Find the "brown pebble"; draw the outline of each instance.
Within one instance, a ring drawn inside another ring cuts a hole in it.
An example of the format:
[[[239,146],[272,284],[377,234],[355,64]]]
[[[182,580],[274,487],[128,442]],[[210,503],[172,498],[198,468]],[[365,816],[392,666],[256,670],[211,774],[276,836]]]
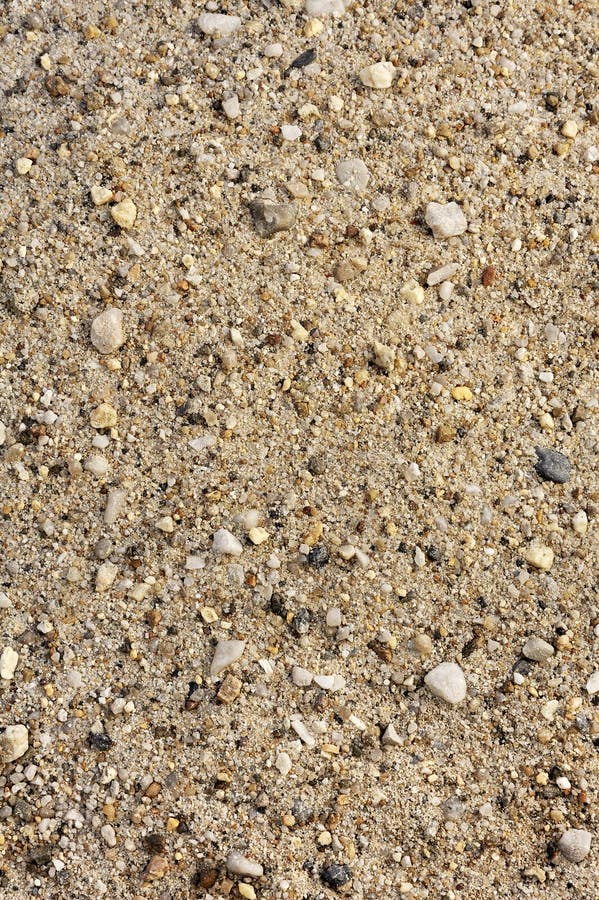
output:
[[[218,878],[218,872],[215,868],[209,867],[200,867],[197,871],[194,878],[195,885],[204,889],[207,890],[211,889],[215,884]]]
[[[483,286],[488,287],[494,283],[496,276],[496,269],[492,266],[488,266],[483,270],[482,277],[482,282]]]
[[[435,438],[437,443],[442,443],[449,442],[455,439],[457,432],[453,427],[445,425],[439,425],[437,428]]]
[[[167,874],[169,867],[168,862],[164,856],[155,855],[149,861],[144,871],[143,884],[150,883],[163,877]]]
[[[229,674],[224,679],[217,694],[217,698],[224,704],[228,704],[234,701],[240,694],[242,686],[242,681],[234,675]]]
[[[52,97],[61,97],[69,95],[70,91],[69,87],[62,77],[55,75],[48,75],[45,80],[45,85],[48,92]]]
[[[146,788],[145,792],[145,796],[151,798],[155,798],[161,792],[162,786],[159,782],[154,781]]]

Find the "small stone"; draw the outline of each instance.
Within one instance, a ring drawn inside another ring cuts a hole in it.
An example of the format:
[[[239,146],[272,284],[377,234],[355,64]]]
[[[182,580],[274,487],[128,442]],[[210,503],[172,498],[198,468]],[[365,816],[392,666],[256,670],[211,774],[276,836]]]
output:
[[[459,269],[459,264],[451,263],[431,271],[427,277],[427,286],[435,286],[451,278]]]
[[[333,607],[328,609],[326,616],[326,623],[327,627],[336,628],[340,626],[342,621],[342,615],[341,610],[337,607]]]
[[[432,650],[432,640],[427,634],[421,633],[417,633],[412,640],[412,644],[415,650],[423,657],[429,656]]]
[[[239,852],[235,851],[230,851],[226,860],[226,867],[229,872],[234,875],[254,877],[258,878],[263,875],[263,869],[262,865],[255,861],[250,859]]]
[[[577,137],[578,131],[578,126],[575,120],[568,120],[563,123],[561,130],[561,135],[569,139],[573,139]]]
[[[228,36],[236,32],[242,26],[242,21],[240,17],[236,15],[230,15],[206,12],[201,14],[197,20],[197,25],[204,34],[210,36]]]
[[[100,353],[105,354],[113,353],[121,347],[125,340],[123,332],[123,313],[119,308],[111,307],[102,312],[93,319],[91,327],[91,341],[93,345]]]
[[[115,581],[118,570],[116,565],[110,562],[105,562],[97,569],[95,587],[97,592],[101,593],[106,591]]]
[[[315,746],[316,742],[314,737],[307,728],[305,724],[299,719],[291,719],[291,726],[292,728],[298,736],[307,746],[311,748]]]
[[[213,551],[222,555],[231,555],[237,557],[242,554],[243,548],[241,543],[238,538],[226,529],[222,528],[213,534]]]
[[[257,895],[252,885],[241,881],[238,885],[238,890],[240,895],[247,900],[257,900]]]
[[[416,305],[419,305],[423,303],[425,295],[423,287],[414,279],[409,279],[401,286],[399,293],[400,297]]]
[[[359,73],[360,80],[364,86],[378,90],[387,89],[392,85],[395,74],[395,67],[391,62],[385,61],[381,61],[365,67]]]
[[[306,687],[312,683],[313,679],[313,674],[306,669],[299,666],[293,666],[291,675],[293,683],[297,686]]]
[[[278,754],[275,761],[275,766],[282,776],[286,776],[291,770],[292,766],[292,762],[290,757],[287,753],[283,751]]]
[[[227,705],[233,702],[240,695],[243,682],[233,674],[228,674],[223,681],[217,694],[217,698],[224,704]]]
[[[440,299],[446,302],[451,298],[453,291],[454,287],[454,283],[450,281],[444,281],[439,287],[439,295]]]
[[[246,642],[239,640],[219,640],[216,646],[212,662],[210,668],[210,675],[217,676],[225,669],[241,658],[245,650]]]
[[[31,169],[33,165],[33,161],[26,157],[22,157],[17,160],[15,166],[17,174],[24,175],[28,173]]]
[[[280,129],[282,138],[287,141],[292,142],[298,140],[302,134],[302,130],[299,126],[295,125],[283,124]]]
[[[158,855],[153,855],[149,861],[144,871],[143,878],[143,884],[152,883],[162,878],[168,873],[169,869],[168,861],[165,857]]]
[[[22,724],[8,725],[0,735],[0,762],[5,763],[9,763],[21,757],[27,752],[29,745],[29,736],[28,729]]]
[[[327,546],[320,543],[311,548],[308,554],[307,561],[314,568],[319,569],[325,566],[329,561],[329,552]]]
[[[291,204],[281,204],[265,199],[251,201],[249,207],[257,233],[262,237],[269,237],[280,231],[289,230],[294,225],[297,215],[297,208]]]
[[[540,638],[536,637],[532,637],[527,640],[522,649],[522,653],[527,659],[539,662],[543,661],[554,655],[555,650],[552,645]]]
[[[358,158],[349,158],[339,162],[336,167],[336,177],[341,186],[355,193],[360,194],[365,191],[370,179],[370,173],[364,162]]]
[[[558,847],[563,856],[569,861],[577,863],[581,862],[590,852],[592,836],[590,832],[580,829],[568,829],[562,836],[558,842]]]
[[[586,512],[582,510],[580,510],[573,516],[571,521],[572,527],[575,533],[583,537],[586,533],[588,528],[588,518]]]
[[[109,189],[103,186],[95,185],[90,188],[90,195],[95,206],[102,206],[109,202],[113,199],[113,192]]]
[[[103,403],[93,410],[90,416],[90,424],[95,429],[100,429],[111,428],[117,425],[117,414],[115,409],[109,403]]]
[[[373,349],[374,361],[376,366],[388,372],[392,371],[395,363],[395,350],[379,342],[374,342]]]
[[[254,545],[259,545],[267,541],[269,537],[268,531],[262,527],[251,527],[247,535]]]
[[[472,391],[466,386],[455,386],[451,391],[451,395],[455,400],[468,402],[472,400],[473,396]]]
[[[265,46],[263,51],[264,55],[268,58],[276,59],[281,57],[283,53],[283,46],[279,43],[272,43]]]
[[[103,519],[105,525],[112,525],[116,522],[122,511],[125,505],[127,495],[124,490],[116,489],[112,489],[108,492]]]
[[[457,435],[456,429],[452,427],[447,425],[442,424],[437,427],[435,435],[436,443],[442,443],[449,442],[455,439]]]
[[[0,677],[4,680],[12,680],[19,658],[19,654],[10,647],[5,646],[0,657]]]
[[[170,515],[165,515],[159,519],[156,523],[156,528],[163,532],[168,534],[173,533],[175,526],[173,519]]]
[[[549,571],[553,565],[554,559],[554,553],[552,549],[539,543],[533,543],[522,553],[523,557],[527,563],[537,569],[544,571]]]
[[[94,454],[86,460],[84,466],[85,470],[90,472],[97,477],[103,477],[108,471],[109,466],[107,460],[102,456],[98,454]]]
[[[125,229],[133,228],[137,215],[137,210],[136,206],[130,198],[125,199],[111,207],[110,212],[112,217],[116,224]]]
[[[466,218],[458,204],[454,202],[443,204],[432,202],[427,205],[425,216],[425,220],[427,225],[431,228],[434,238],[444,239],[460,235],[466,231],[468,224]]]
[[[398,735],[393,723],[390,723],[385,730],[381,739],[382,744],[386,746],[403,746],[405,740]]]
[[[321,870],[320,877],[323,882],[332,889],[337,890],[345,885],[351,880],[352,874],[350,868],[346,865],[342,865],[334,863],[327,866]]]
[[[102,838],[108,847],[115,847],[117,842],[116,838],[116,834],[114,829],[112,825],[106,823],[101,829],[101,834]]]
[[[535,465],[535,469],[540,478],[547,481],[551,481],[555,483],[566,483],[570,480],[571,474],[571,464],[568,458],[563,454],[554,450],[537,447],[535,451],[538,459]]]
[[[452,705],[458,704],[465,699],[467,690],[466,681],[462,670],[459,665],[449,662],[444,662],[428,672],[424,679],[425,683],[432,694],[437,697]]]
[[[222,108],[227,118],[232,120],[238,118],[240,114],[240,104],[238,96],[235,94],[228,98],[222,102]]]
[[[589,695],[593,695],[599,692],[599,668],[591,675],[586,684],[586,689]]]

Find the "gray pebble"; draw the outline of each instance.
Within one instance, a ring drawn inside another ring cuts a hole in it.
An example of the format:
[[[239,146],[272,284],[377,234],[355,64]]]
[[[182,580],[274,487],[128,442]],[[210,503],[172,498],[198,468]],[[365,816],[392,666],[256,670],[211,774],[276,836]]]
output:
[[[571,464],[568,458],[563,454],[555,450],[545,449],[537,447],[535,451],[538,457],[535,469],[540,478],[547,481],[551,481],[555,483],[566,483],[570,480],[571,474]]]
[[[266,199],[260,199],[250,202],[249,207],[257,233],[263,237],[269,237],[280,231],[288,230],[294,225],[297,214],[296,207],[291,204],[278,204]]]

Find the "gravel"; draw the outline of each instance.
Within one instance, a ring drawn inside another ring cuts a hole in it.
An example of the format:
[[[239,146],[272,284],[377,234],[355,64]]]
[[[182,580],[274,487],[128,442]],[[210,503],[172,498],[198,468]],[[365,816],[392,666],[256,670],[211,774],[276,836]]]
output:
[[[566,483],[570,480],[571,474],[571,464],[568,458],[563,454],[557,451],[537,447],[535,450],[537,457],[537,461],[535,465],[535,469],[540,478],[546,481],[562,484]]]

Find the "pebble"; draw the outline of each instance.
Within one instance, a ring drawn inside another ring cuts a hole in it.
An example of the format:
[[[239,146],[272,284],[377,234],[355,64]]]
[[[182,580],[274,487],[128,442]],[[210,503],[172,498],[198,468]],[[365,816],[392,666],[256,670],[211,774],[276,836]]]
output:
[[[275,761],[275,766],[282,776],[286,776],[291,770],[292,766],[292,762],[289,754],[283,751],[278,754]]]
[[[306,0],[304,5],[306,13],[310,16],[340,16],[345,13],[349,0]]]
[[[432,694],[450,704],[454,705],[459,703],[465,699],[467,690],[466,680],[463,672],[459,665],[449,662],[443,662],[427,673],[424,679],[425,683]]]
[[[319,543],[314,546],[309,550],[307,558],[308,564],[317,569],[323,568],[329,561],[329,551],[325,544]]]
[[[390,723],[385,730],[381,739],[383,745],[388,746],[403,746],[405,740],[399,736],[392,722]]]
[[[223,111],[227,117],[232,120],[238,118],[240,114],[240,104],[238,96],[235,94],[223,101],[222,106]]]
[[[575,533],[583,537],[586,533],[588,528],[588,518],[586,512],[582,510],[580,510],[573,516],[571,521],[572,527]]]
[[[281,126],[281,135],[284,140],[291,142],[299,140],[302,134],[302,129],[296,125],[292,125],[286,124]]]
[[[409,279],[400,287],[399,296],[411,303],[418,305],[423,303],[425,296],[423,287],[414,279]]]
[[[197,25],[204,34],[210,36],[228,36],[236,32],[243,25],[240,16],[206,12],[200,15],[197,20]]]
[[[314,747],[316,743],[315,739],[306,726],[299,718],[293,718],[290,723],[292,728],[301,740],[309,747]]]
[[[447,204],[442,204],[435,202],[431,202],[426,206],[425,218],[426,224],[431,228],[434,238],[444,239],[460,235],[466,231],[468,224],[465,216],[458,204],[453,201]]]
[[[374,342],[373,349],[374,361],[376,366],[388,372],[392,371],[395,363],[395,350],[379,342]]]
[[[134,225],[137,215],[137,207],[130,198],[125,199],[111,207],[110,214],[117,225],[124,229],[130,229]]]
[[[28,729],[22,724],[8,725],[0,735],[0,761],[4,763],[9,763],[21,757],[27,752],[29,745],[29,736]]]
[[[155,524],[156,528],[161,531],[168,534],[173,533],[175,526],[173,519],[170,515],[165,515],[158,520]]]
[[[534,543],[525,549],[522,555],[526,562],[535,568],[544,571],[549,571],[553,565],[554,559],[554,551],[549,547],[538,543]]]
[[[297,686],[306,687],[312,683],[314,675],[308,670],[299,666],[293,666],[291,675],[293,683]]]
[[[101,403],[98,407],[93,410],[90,416],[90,425],[95,429],[113,428],[117,423],[117,414],[115,409],[109,403]]]
[[[336,177],[341,186],[355,193],[361,194],[365,191],[370,179],[370,173],[364,162],[358,158],[349,158],[339,162],[336,167]]]
[[[269,237],[281,231],[288,230],[293,227],[297,216],[297,208],[292,204],[276,203],[267,199],[259,199],[250,202],[249,207],[257,233],[263,237]]]
[[[272,43],[265,46],[263,52],[266,57],[275,59],[281,57],[283,53],[283,46],[279,43]]]
[[[116,834],[114,829],[112,825],[106,823],[101,829],[101,836],[104,841],[108,847],[115,847],[117,842],[116,838]]]
[[[445,819],[452,822],[457,822],[463,817],[466,810],[466,806],[459,798],[454,796],[447,799],[443,804],[442,808]]]
[[[92,322],[91,329],[91,341],[93,345],[100,353],[105,354],[113,353],[121,347],[125,340],[123,329],[123,314],[121,310],[114,307],[110,307],[95,317]]]
[[[108,472],[109,464],[105,457],[98,454],[94,454],[86,460],[84,466],[85,470],[90,472],[97,477],[102,477]]]
[[[112,525],[116,522],[124,507],[127,496],[125,490],[115,489],[111,489],[107,496],[103,519],[104,524],[108,525]]]
[[[249,529],[248,536],[249,538],[254,545],[259,545],[267,541],[269,537],[269,533],[265,528],[257,526]]]
[[[453,282],[449,281],[444,281],[439,287],[439,295],[440,299],[446,302],[450,299],[453,292],[454,286]]]
[[[350,868],[346,865],[333,863],[325,867],[320,874],[321,880],[331,888],[337,890],[345,885],[351,880],[352,874]]]
[[[599,692],[599,668],[591,675],[586,684],[586,690],[589,695],[593,695]]]
[[[590,832],[582,829],[569,829],[563,834],[558,843],[558,847],[563,856],[569,861],[577,863],[581,862],[590,852],[592,836]]]
[[[537,474],[544,480],[556,483],[566,483],[570,480],[571,474],[571,464],[568,458],[563,454],[558,451],[536,447],[535,451],[538,458],[535,467]]]
[[[326,623],[327,627],[336,628],[340,626],[342,621],[342,613],[340,608],[336,607],[332,607],[328,609],[326,616]]]
[[[19,658],[19,654],[10,647],[5,646],[0,657],[0,677],[4,680],[12,680]]]
[[[381,61],[365,67],[359,73],[360,80],[364,86],[378,90],[387,89],[392,85],[395,73],[395,67],[391,62],[385,61]]]
[[[576,121],[572,120],[568,120],[563,123],[561,130],[561,135],[569,139],[574,139],[577,135],[579,130]]]
[[[114,582],[118,573],[118,569],[116,565],[108,561],[99,566],[96,575],[95,587],[97,592],[102,593],[106,591]]]
[[[104,205],[112,200],[114,195],[112,191],[104,186],[96,185],[91,187],[90,194],[93,202],[95,206],[100,206]]]
[[[522,649],[522,653],[527,659],[539,662],[543,661],[554,655],[554,647],[543,639],[536,637],[532,637],[527,640]]]
[[[225,669],[241,658],[245,650],[246,642],[241,640],[219,640],[216,646],[209,673],[213,676],[217,676]]]
[[[234,875],[260,878],[263,874],[263,866],[257,862],[249,858],[237,851],[232,850],[227,856],[226,863],[226,867],[229,872]]]
[[[24,175],[28,173],[31,169],[33,165],[33,161],[26,157],[21,157],[16,160],[15,166],[17,174]]]
[[[459,265],[455,263],[450,263],[431,271],[427,277],[427,286],[434,286],[450,279],[459,269]]]
[[[220,528],[213,536],[213,551],[222,555],[230,555],[238,557],[242,554],[243,547],[238,538],[225,528]]]

